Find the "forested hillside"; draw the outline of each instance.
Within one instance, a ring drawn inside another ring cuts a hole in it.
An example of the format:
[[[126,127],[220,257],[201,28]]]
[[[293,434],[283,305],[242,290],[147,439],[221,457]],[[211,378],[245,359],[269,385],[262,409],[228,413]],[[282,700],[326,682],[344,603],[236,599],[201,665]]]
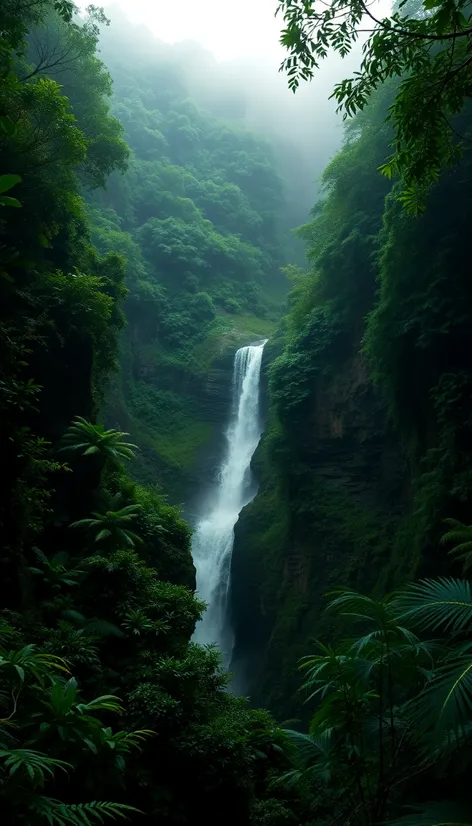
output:
[[[401,188],[377,173],[393,135],[384,122],[395,88],[385,86],[368,108],[349,124],[344,148],[325,171],[326,198],[314,211],[313,220],[298,231],[305,240],[312,270],[296,272],[283,336],[274,341],[269,377],[271,408],[269,426],[256,460],[264,488],[240,520],[234,563],[234,601],[244,592],[247,614],[234,609],[244,652],[257,615],[261,636],[256,646],[257,656],[266,648],[263,664],[254,664],[250,680],[258,699],[272,697],[271,703],[279,715],[288,712],[287,698],[294,697],[296,662],[306,648],[306,637],[324,630],[324,593],[339,582],[381,594],[415,576],[458,571],[439,544],[446,517],[467,521],[470,507],[471,295],[466,241],[471,173],[469,154],[444,176],[428,197],[425,214],[411,219],[398,199]],[[465,112],[455,124],[460,135],[470,132],[470,114]],[[249,608],[247,582],[255,595]]]
[[[190,98],[178,52],[150,38],[143,53],[136,48],[121,49],[120,28],[102,37],[102,53],[114,77],[112,110],[119,119],[132,154],[126,176],[114,175],[107,188],[91,202],[89,213],[93,239],[101,253],[117,250],[127,259],[127,331],[122,341],[121,374],[109,399],[108,420],[129,430],[141,449],[137,470],[143,480],[164,482],[167,493],[179,502],[189,498],[219,444],[230,393],[231,363],[237,345],[269,334],[280,315],[288,285],[280,267],[286,264],[285,249],[290,243],[283,186],[269,143],[246,130],[243,123],[222,119],[198,107]]]
[[[312,220],[298,230],[306,245],[310,269],[293,269],[293,286],[283,327],[266,350],[266,376],[270,406],[267,428],[254,462],[261,484],[258,496],[242,513],[237,527],[232,569],[232,613],[236,629],[235,667],[241,669],[254,702],[264,701],[279,716],[303,718],[314,711],[308,739],[299,742],[301,763],[312,761],[313,778],[327,770],[328,743],[344,713],[363,725],[362,692],[368,685],[353,674],[371,645],[388,664],[388,646],[399,644],[403,631],[392,626],[391,600],[384,595],[416,577],[446,577],[424,581],[411,591],[410,614],[424,612],[419,628],[460,628],[446,606],[469,601],[469,584],[456,578],[470,565],[470,526],[471,488],[472,295],[467,238],[470,209],[471,158],[467,150],[472,123],[468,104],[449,127],[455,148],[454,164],[430,187],[405,189],[409,169],[399,182],[379,172],[395,142],[394,125],[386,120],[401,87],[389,79],[347,125],[344,147],[324,172],[325,197],[313,208]],[[469,693],[462,681],[471,663],[467,654],[460,665],[456,651],[438,662],[438,683],[429,687],[429,701],[436,706],[442,738],[447,715],[466,710],[453,690]],[[441,798],[449,796],[448,786],[440,784],[427,815],[412,815],[405,823],[441,822]],[[370,685],[388,707],[381,676]],[[356,621],[367,636],[345,641]],[[360,770],[368,752],[359,731]],[[304,693],[296,692],[301,680],[312,699],[307,711]],[[388,680],[402,680],[392,663]],[[470,801],[457,817],[470,818]],[[434,711],[421,708],[423,725]],[[460,737],[464,749],[469,739],[464,730]],[[373,640],[385,640],[381,654]],[[355,696],[340,700],[347,687]],[[316,711],[316,696],[327,698]],[[434,606],[445,613],[433,619]]]
[[[120,230],[121,217],[91,193],[105,184],[108,174],[126,169],[130,156],[121,124],[110,112],[111,78],[96,53],[101,12],[92,10],[85,21],[73,21],[71,3],[45,0],[1,4],[0,224],[1,452],[2,456],[0,630],[0,808],[2,824],[84,826],[124,818],[137,823],[229,822],[261,824],[276,818],[303,819],[307,804],[302,791],[272,790],[269,782],[289,766],[280,732],[267,712],[249,710],[246,701],[226,693],[227,676],[218,669],[218,653],[189,642],[203,606],[193,595],[194,573],[189,547],[190,529],[155,488],[138,486],[128,474],[138,450],[125,433],[96,423],[112,371],[118,368],[119,333],[141,301],[144,327],[148,301],[158,317],[147,316],[159,329],[167,325],[158,346],[168,347],[167,335],[180,343],[176,358],[183,358],[186,328],[190,346],[216,315],[217,291],[207,262],[240,275],[244,260],[249,281],[262,286],[273,244],[272,216],[259,213],[253,229],[265,242],[259,249],[222,228],[231,224],[232,197],[238,214],[253,208],[235,184],[193,181],[202,203],[223,189],[229,198],[218,231],[183,190],[151,200],[155,180],[143,194],[140,229],[135,238]],[[130,181],[147,162],[156,176],[185,177],[179,166],[131,156]],[[219,297],[231,309],[248,310],[229,275]],[[188,290],[182,283],[192,276],[178,265],[185,256],[197,260],[196,237],[204,250]],[[182,153],[193,133],[183,114],[176,112],[167,127],[177,134],[183,117]],[[163,142],[154,115],[149,124],[148,141]],[[186,237],[182,223],[186,208],[194,220]],[[257,168],[257,141],[242,135],[242,146],[255,147]],[[169,262],[167,287],[163,282],[162,259]],[[171,320],[171,307],[179,293],[183,299]],[[176,206],[172,216],[161,205],[171,200]],[[116,178],[107,198],[122,185]],[[132,292],[124,287],[127,269]],[[162,280],[153,279],[154,263]],[[224,207],[215,195],[215,210]]]

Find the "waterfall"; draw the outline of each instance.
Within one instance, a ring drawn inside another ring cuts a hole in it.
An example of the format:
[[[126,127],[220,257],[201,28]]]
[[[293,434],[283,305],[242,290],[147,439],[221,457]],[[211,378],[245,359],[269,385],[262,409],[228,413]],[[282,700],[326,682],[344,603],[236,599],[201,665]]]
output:
[[[253,345],[240,348],[235,354],[233,370],[232,409],[229,426],[226,433],[227,447],[217,482],[208,500],[208,508],[198,523],[192,540],[192,553],[197,575],[197,595],[207,603],[207,608],[194,633],[194,641],[202,644],[216,643],[223,655],[223,664],[228,667],[231,656],[232,644],[232,632],[228,624],[227,607],[235,524],[242,509],[253,498],[255,491],[251,489],[250,462],[260,439],[262,428],[259,410],[259,382],[264,340]]]

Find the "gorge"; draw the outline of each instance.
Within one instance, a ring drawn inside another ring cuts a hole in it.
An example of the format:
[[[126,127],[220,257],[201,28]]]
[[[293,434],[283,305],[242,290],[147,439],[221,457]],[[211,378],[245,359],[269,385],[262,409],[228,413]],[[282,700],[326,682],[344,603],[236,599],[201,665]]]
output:
[[[353,0],[278,0],[281,49],[270,45],[263,0],[182,0],[178,4],[125,0],[102,9],[69,0],[3,0],[0,6],[0,794],[1,826],[85,826],[117,822],[144,826],[470,826],[472,737],[472,524],[472,282],[470,277],[472,16],[467,2],[402,2],[385,13]],[[199,43],[181,41],[183,31],[218,38],[217,58]]]

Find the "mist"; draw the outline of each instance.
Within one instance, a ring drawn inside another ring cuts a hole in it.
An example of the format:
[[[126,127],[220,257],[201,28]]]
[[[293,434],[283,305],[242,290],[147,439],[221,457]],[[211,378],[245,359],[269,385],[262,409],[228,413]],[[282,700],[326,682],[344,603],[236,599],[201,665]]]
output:
[[[248,0],[232,5],[226,0],[217,4],[210,0],[198,4],[198,16],[194,16],[195,4],[185,3],[172,11],[167,3],[123,0],[117,4],[105,4],[105,11],[111,23],[102,33],[101,43],[102,57],[111,70],[116,63],[140,65],[168,64],[180,75],[193,101],[213,114],[234,123],[239,122],[270,142],[284,185],[292,229],[308,220],[310,210],[318,198],[323,170],[340,147],[343,135],[342,120],[336,113],[336,102],[330,99],[334,84],[354,71],[359,63],[360,47],[344,59],[333,53],[323,62],[313,82],[302,84],[295,94],[289,90],[285,74],[278,71],[285,52],[279,43],[281,21],[274,17],[275,3],[271,0],[261,0],[253,5]],[[294,241],[294,256],[300,258],[302,246]]]

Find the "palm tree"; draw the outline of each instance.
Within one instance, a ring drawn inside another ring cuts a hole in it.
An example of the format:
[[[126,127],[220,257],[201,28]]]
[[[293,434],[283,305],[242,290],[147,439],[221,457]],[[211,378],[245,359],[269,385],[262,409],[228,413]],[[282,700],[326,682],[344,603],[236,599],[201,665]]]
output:
[[[115,511],[108,510],[104,513],[93,513],[92,518],[85,518],[72,523],[70,527],[88,529],[95,532],[95,542],[100,543],[104,542],[108,540],[117,547],[125,546],[132,549],[136,543],[142,543],[143,541],[139,536],[127,527],[137,516],[142,507],[137,504],[132,504]]]
[[[110,429],[106,430],[102,424],[93,424],[85,418],[77,416],[66,432],[63,439],[64,445],[60,450],[79,453],[83,456],[99,456],[105,461],[109,458],[115,465],[122,460],[134,459],[137,446],[124,440],[128,433]]]

